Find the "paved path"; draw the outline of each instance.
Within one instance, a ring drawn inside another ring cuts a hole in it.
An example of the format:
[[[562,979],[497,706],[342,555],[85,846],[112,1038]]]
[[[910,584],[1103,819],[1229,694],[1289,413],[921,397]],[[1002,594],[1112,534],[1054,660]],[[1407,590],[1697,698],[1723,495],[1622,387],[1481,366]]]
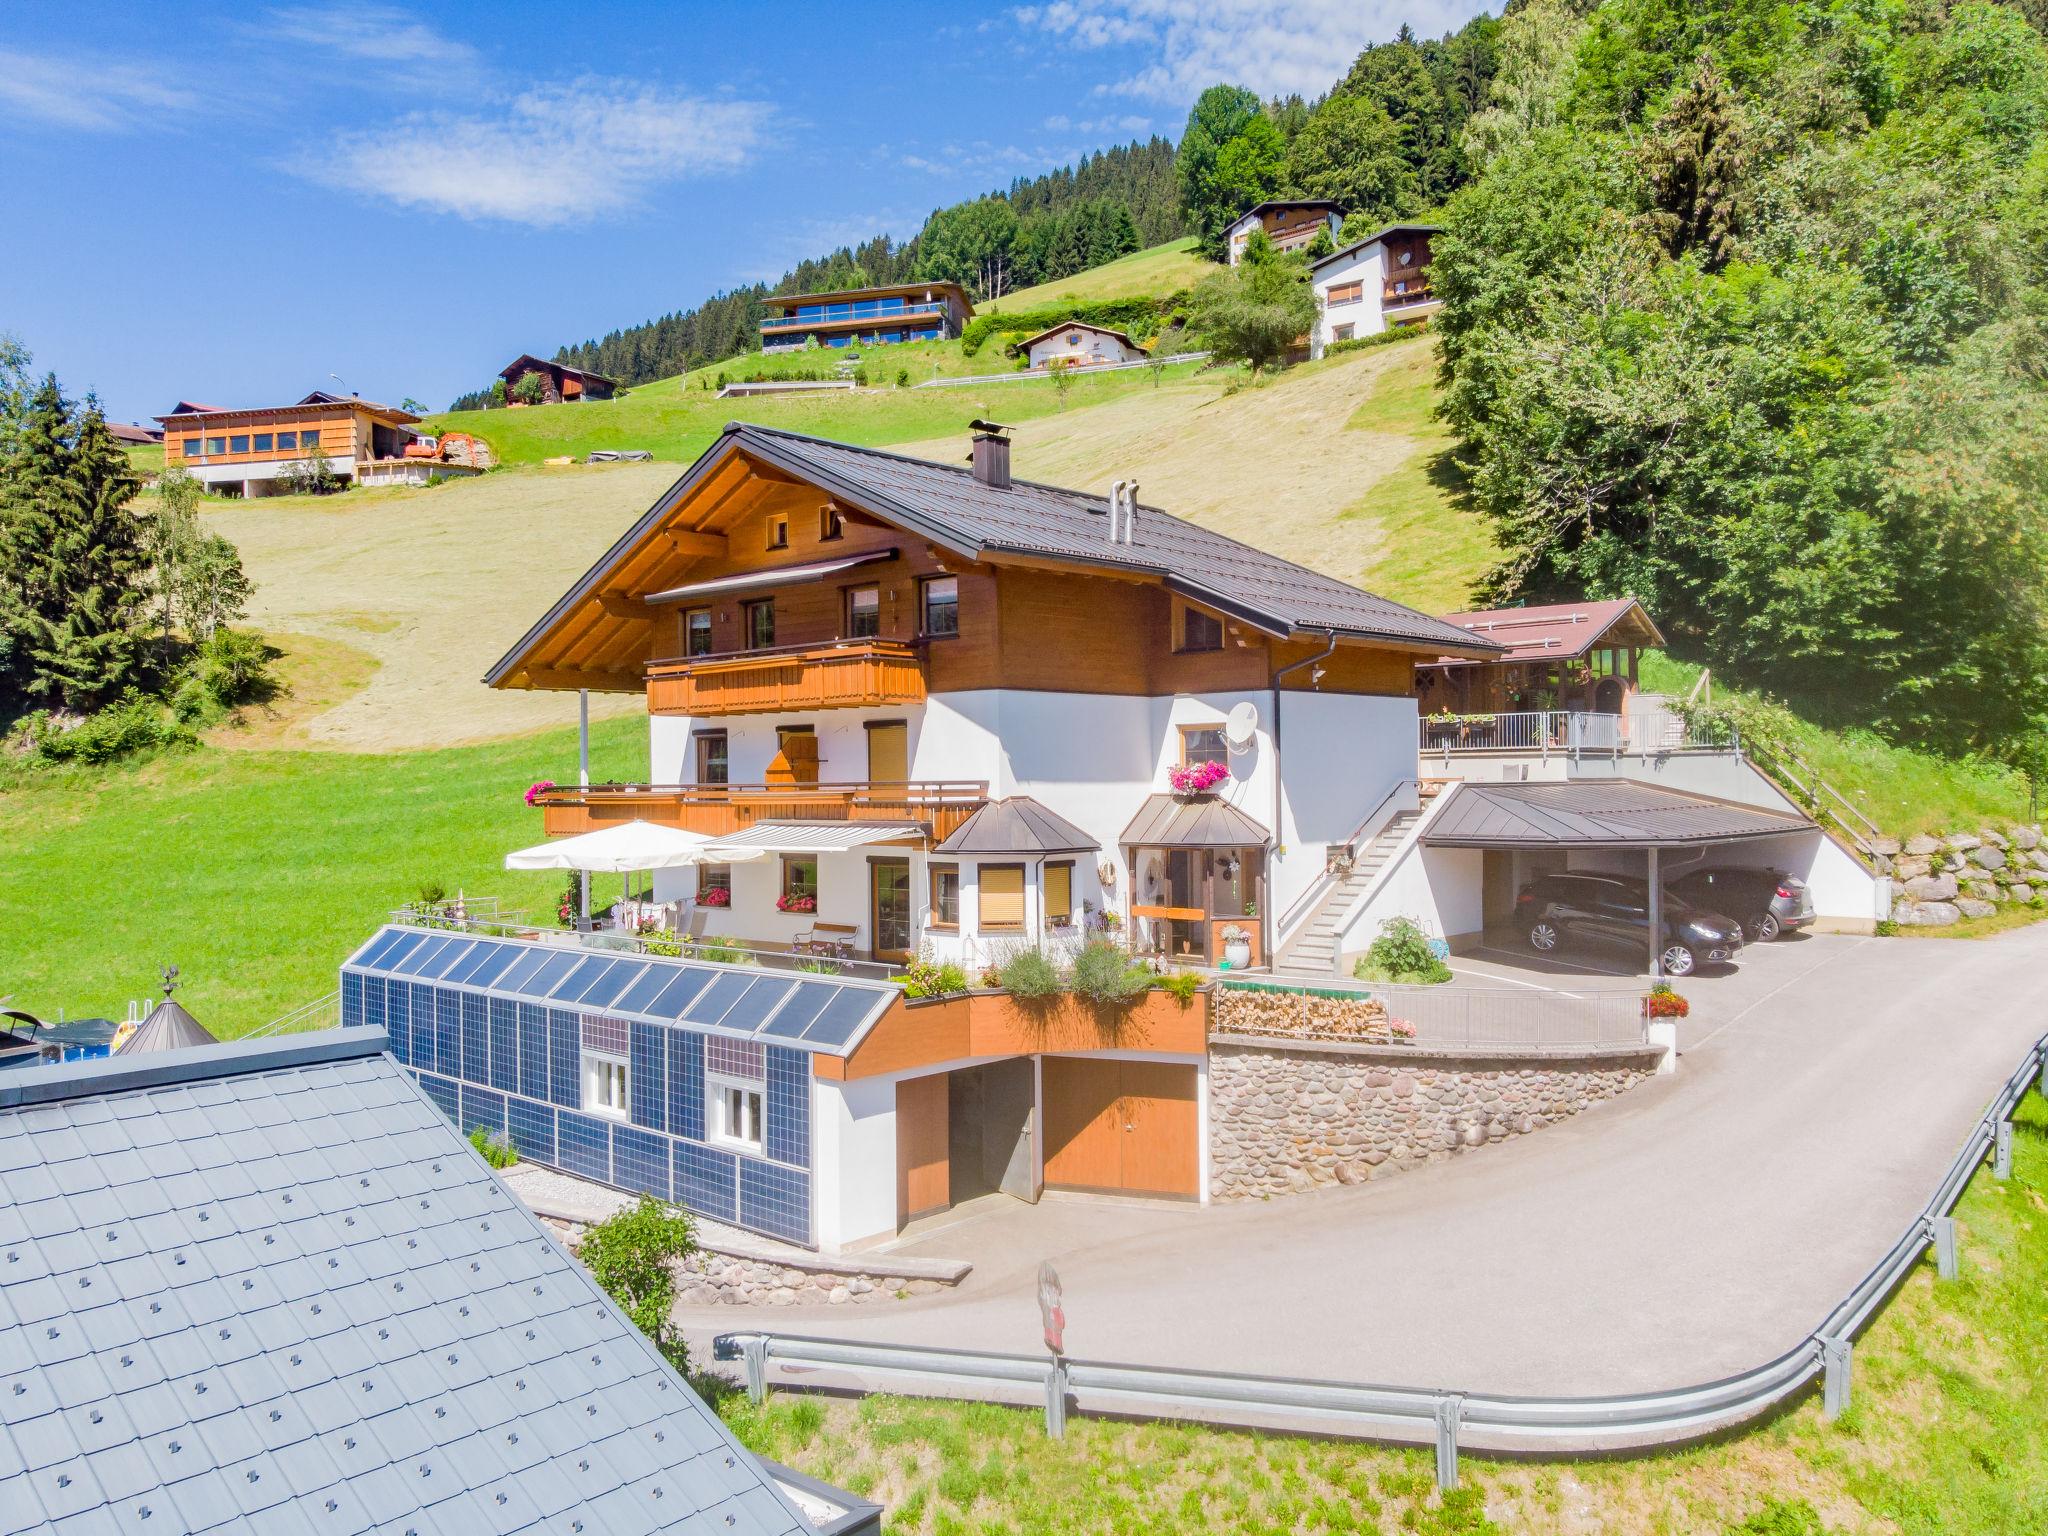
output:
[[[1033,1282],[1039,1260],[1053,1257],[1065,1282],[1069,1351],[1078,1357],[1505,1392],[1598,1393],[1692,1384],[1759,1363],[1797,1342],[1894,1239],[1925,1199],[1987,1100],[2048,1021],[2038,999],[2048,959],[2048,924],[1983,941],[1873,940],[1818,935],[1751,951],[1739,974],[1687,983],[1696,1008],[1681,1037],[1681,1069],[1558,1127],[1371,1184],[1252,1204],[1208,1207],[1050,1198],[1035,1208],[1002,1201],[914,1236],[897,1250],[971,1258],[977,1268],[959,1292],[871,1310],[722,1308],[682,1315],[694,1338],[739,1327],[1023,1351],[1039,1350]]]

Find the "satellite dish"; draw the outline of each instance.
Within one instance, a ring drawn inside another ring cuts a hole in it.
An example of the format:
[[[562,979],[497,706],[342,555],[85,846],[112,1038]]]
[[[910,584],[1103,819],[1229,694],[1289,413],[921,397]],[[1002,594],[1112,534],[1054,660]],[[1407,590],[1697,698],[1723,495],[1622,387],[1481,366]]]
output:
[[[1241,750],[1251,743],[1258,727],[1259,717],[1256,705],[1249,701],[1243,701],[1232,707],[1227,716],[1224,731],[1227,744],[1234,750]]]

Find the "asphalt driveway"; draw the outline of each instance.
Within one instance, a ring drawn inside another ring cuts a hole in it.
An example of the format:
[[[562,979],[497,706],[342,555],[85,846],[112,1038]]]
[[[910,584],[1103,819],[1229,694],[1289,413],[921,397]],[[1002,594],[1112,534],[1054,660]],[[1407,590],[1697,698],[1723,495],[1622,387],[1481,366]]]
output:
[[[695,1339],[741,1327],[1015,1351],[1039,1350],[1034,1278],[1040,1260],[1053,1258],[1065,1282],[1068,1350],[1077,1357],[1504,1392],[1594,1394],[1700,1382],[1761,1362],[1798,1341],[1885,1249],[1922,1204],[1986,1101],[2048,1021],[2037,1000],[2048,949],[2048,924],[1981,941],[1882,940],[1820,935],[1748,950],[1738,971],[1685,984],[1695,1008],[1681,1035],[1682,1068],[1560,1126],[1366,1185],[1262,1202],[1208,1207],[1050,1197],[1035,1208],[1000,1200],[935,1221],[891,1250],[972,1259],[976,1269],[958,1292],[865,1308],[708,1309],[680,1314]]]

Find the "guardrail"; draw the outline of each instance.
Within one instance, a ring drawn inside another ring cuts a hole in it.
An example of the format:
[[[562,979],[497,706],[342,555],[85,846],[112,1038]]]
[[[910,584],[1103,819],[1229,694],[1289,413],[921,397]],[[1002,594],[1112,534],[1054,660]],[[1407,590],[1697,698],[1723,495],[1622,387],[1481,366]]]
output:
[[[1651,1393],[1551,1398],[1194,1371],[1070,1359],[843,1341],[759,1332],[733,1332],[716,1337],[715,1358],[743,1361],[748,1394],[758,1403],[766,1394],[770,1360],[801,1367],[840,1367],[955,1386],[1036,1385],[1044,1391],[1048,1433],[1062,1435],[1070,1397],[1084,1409],[1090,1396],[1117,1412],[1175,1419],[1197,1410],[1220,1422],[1252,1425],[1245,1410],[1306,1411],[1358,1429],[1399,1428],[1424,1431],[1434,1437],[1436,1484],[1447,1492],[1457,1484],[1460,1442],[1475,1429],[1491,1448],[1563,1452],[1581,1441],[1604,1451],[1647,1451],[1755,1420],[1821,1380],[1824,1414],[1832,1420],[1850,1406],[1854,1340],[1931,1247],[1942,1280],[1957,1273],[1957,1239],[1951,1211],[1987,1154],[1998,1180],[2011,1176],[2013,1110],[2033,1082],[2048,1094],[2048,1035],[2029,1050],[1969,1134],[1932,1196],[1889,1250],[1798,1345],[1760,1366],[1716,1381]]]
[[[928,389],[1035,380],[1044,381],[1053,377],[1049,370],[1018,370],[988,375],[937,378],[920,382],[913,388]],[[1212,355],[1207,351],[1193,351],[1123,363],[1086,365],[1071,370],[1070,377],[1081,377],[1203,360]]]
[[[1713,724],[1691,727],[1678,715],[1659,712],[1624,715],[1585,711],[1546,710],[1487,714],[1445,714],[1419,717],[1419,749],[1422,756],[1440,756],[1445,762],[1460,754],[1501,753],[1565,757],[1639,755],[1679,751],[1738,752],[1741,740],[1732,725]]]
[[[282,1035],[325,1030],[340,1027],[340,994],[338,989],[298,1007],[241,1038],[246,1039],[268,1038]]]
[[[905,967],[892,962],[870,960],[840,953],[823,940],[807,950],[764,948],[710,934],[643,935],[615,929],[582,930],[474,916],[450,915],[421,916],[415,908],[400,908],[389,914],[394,924],[460,933],[473,937],[506,938],[544,944],[786,971],[846,976],[885,982],[903,974]],[[697,909],[715,914],[719,909]]]

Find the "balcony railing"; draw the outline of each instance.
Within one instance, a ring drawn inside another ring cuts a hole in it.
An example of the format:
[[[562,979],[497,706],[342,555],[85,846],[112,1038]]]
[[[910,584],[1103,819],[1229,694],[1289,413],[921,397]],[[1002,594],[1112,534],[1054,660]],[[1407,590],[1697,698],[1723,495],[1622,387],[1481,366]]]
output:
[[[842,707],[877,707],[923,703],[927,692],[923,658],[918,648],[907,642],[877,638],[656,661],[647,668],[648,703],[651,714],[724,715]]]
[[[1390,284],[1383,289],[1382,307],[1387,309],[1432,302],[1436,299],[1428,285],[1411,283],[1405,290],[1398,291]]]
[[[712,785],[613,785],[552,789],[534,797],[543,810],[544,831],[551,836],[586,832],[637,819],[713,836],[729,836],[762,822],[811,821],[899,822],[923,825],[935,841],[946,838],[987,801],[987,783],[962,781],[915,781],[896,783],[744,784]]]
[[[1660,709],[1646,709],[1625,715],[1561,710],[1424,716],[1419,721],[1420,752],[1423,757],[1484,753],[1548,756],[1612,756],[1681,751],[1739,752],[1739,741],[1731,728],[1713,725],[1691,730],[1680,715]]]
[[[873,321],[885,322],[910,317],[946,314],[948,306],[944,303],[920,301],[891,308],[876,308],[863,304],[830,306],[822,312],[805,314],[793,313],[764,317],[761,323],[764,332],[800,326]]]

